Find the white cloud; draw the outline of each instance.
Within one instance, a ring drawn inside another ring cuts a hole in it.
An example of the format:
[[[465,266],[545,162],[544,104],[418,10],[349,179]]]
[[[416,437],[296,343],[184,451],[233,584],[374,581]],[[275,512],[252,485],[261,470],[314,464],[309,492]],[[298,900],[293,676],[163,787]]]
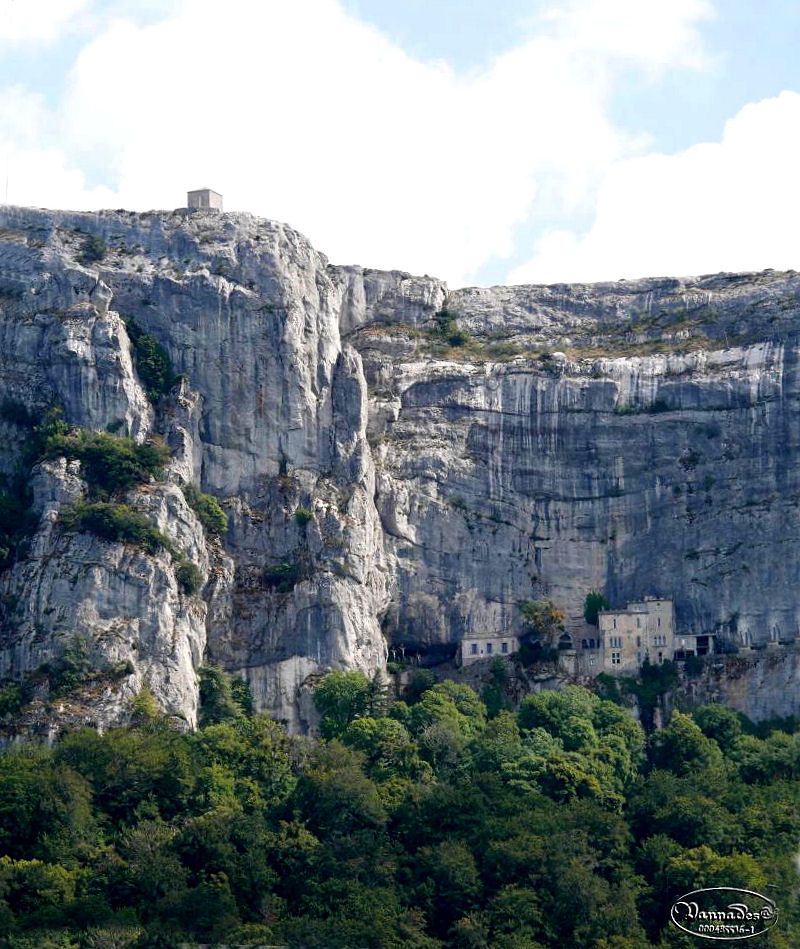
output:
[[[571,0],[545,15],[556,26],[560,39],[576,51],[590,51],[625,62],[641,65],[652,72],[668,67],[709,68],[711,61],[704,47],[698,24],[715,17],[713,8],[709,0]]]
[[[7,186],[9,202],[54,207],[84,206],[95,207],[107,205],[114,194],[108,189],[87,189],[84,174],[77,168],[68,166],[62,151],[54,145],[47,146],[48,131],[51,127],[53,119],[40,95],[28,92],[18,85],[0,90],[0,202],[5,200]]]
[[[746,106],[727,123],[720,143],[696,145],[676,155],[651,155],[618,162],[610,168],[598,194],[595,223],[584,237],[563,231],[552,232],[539,241],[534,258],[508,275],[511,283],[595,280],[766,269],[800,269],[800,243],[797,222],[800,218],[800,94],[785,91],[779,96]]]
[[[65,27],[77,14],[87,7],[89,0],[0,0],[0,50],[4,46],[30,41],[51,42],[58,38]]]
[[[657,11],[658,36],[646,43],[648,22],[623,0],[580,0],[539,35],[522,42],[479,74],[459,78],[444,64],[425,64],[412,59],[373,28],[347,15],[335,0],[268,0],[258,4],[245,0],[186,0],[161,22],[146,26],[112,22],[83,49],[69,82],[60,119],[51,118],[61,155],[61,172],[49,180],[71,182],[57,204],[92,208],[102,204],[143,209],[180,205],[188,188],[207,185],[223,192],[227,208],[245,210],[287,221],[308,235],[332,260],[439,274],[454,284],[462,283],[489,258],[512,253],[515,228],[531,213],[538,190],[546,187],[549,201],[568,211],[588,208],[606,171],[641,144],[615,129],[607,114],[608,81],[614,62],[635,60],[639,67],[697,66],[701,57],[696,25],[708,11],[702,0],[636,1]],[[43,184],[37,164],[17,164],[11,198],[19,203],[50,204],[54,186]],[[84,189],[76,169],[99,170],[103,180],[117,182],[114,192]],[[46,152],[41,161],[59,161],[56,153]],[[38,119],[47,142],[46,118]],[[618,28],[632,18],[623,37]]]

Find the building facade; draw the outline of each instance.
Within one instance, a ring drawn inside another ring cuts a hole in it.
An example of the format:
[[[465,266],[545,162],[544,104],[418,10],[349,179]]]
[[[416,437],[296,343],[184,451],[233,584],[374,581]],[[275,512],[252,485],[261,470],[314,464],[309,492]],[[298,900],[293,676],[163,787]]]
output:
[[[597,647],[600,661],[598,670],[613,674],[634,675],[646,659],[652,664],[659,664],[674,658],[676,648],[674,604],[672,600],[646,596],[641,602],[630,602],[624,610],[601,611],[598,617],[598,630]],[[682,637],[685,643],[694,637]]]
[[[187,192],[187,206],[191,209],[207,209],[223,211],[223,202],[222,195],[208,188],[205,188]]]
[[[510,635],[495,635],[480,637],[468,637],[461,641],[458,658],[460,665],[465,665],[478,660],[490,658],[496,656],[507,657],[517,652],[519,648],[519,643],[517,637]]]

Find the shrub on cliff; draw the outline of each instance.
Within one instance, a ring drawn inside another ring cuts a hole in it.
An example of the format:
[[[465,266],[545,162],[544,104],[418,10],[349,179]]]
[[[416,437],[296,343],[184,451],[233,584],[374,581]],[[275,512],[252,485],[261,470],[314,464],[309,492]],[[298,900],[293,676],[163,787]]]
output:
[[[91,503],[79,502],[68,508],[61,510],[60,521],[66,529],[91,533],[107,540],[138,545],[148,553],[155,553],[161,549],[171,550],[170,540],[150,523],[146,516],[127,505],[102,502]]]
[[[81,461],[83,475],[96,494],[103,496],[111,495],[128,490],[136,484],[163,477],[163,468],[170,456],[167,446],[151,442],[140,444],[127,437],[118,437],[105,432],[97,432],[86,429],[75,429],[65,432],[55,432],[44,437],[43,457],[64,456]]]
[[[169,353],[163,345],[159,343],[153,335],[145,332],[131,319],[126,319],[125,323],[128,335],[133,345],[137,372],[145,388],[148,399],[152,402],[157,401],[159,397],[169,392],[176,380]]]
[[[105,241],[100,235],[88,235],[85,240],[82,249],[80,257],[81,262],[85,264],[102,261],[107,251],[107,246]]]
[[[197,565],[189,561],[182,561],[176,569],[175,574],[178,585],[181,591],[189,595],[192,595],[200,591],[203,585],[203,579],[202,574]]]
[[[182,490],[186,501],[195,513],[205,529],[210,533],[220,535],[227,531],[228,521],[227,516],[214,496],[202,493],[194,484],[184,484]]]
[[[456,318],[456,314],[446,309],[442,309],[434,315],[434,328],[430,331],[430,335],[443,340],[453,347],[459,347],[467,345],[471,340],[470,334],[465,330],[459,328]]]

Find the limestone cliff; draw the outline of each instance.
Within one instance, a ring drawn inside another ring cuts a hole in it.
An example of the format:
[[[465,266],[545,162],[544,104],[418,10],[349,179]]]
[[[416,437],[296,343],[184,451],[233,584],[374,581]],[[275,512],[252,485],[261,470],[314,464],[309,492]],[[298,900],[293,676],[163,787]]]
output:
[[[131,699],[146,682],[163,709],[193,725],[197,712],[197,667],[209,659],[248,677],[257,705],[301,730],[313,720],[308,686],[327,668],[377,669],[384,664],[389,641],[451,650],[466,632],[519,628],[518,601],[548,595],[564,608],[577,632],[586,591],[601,588],[615,604],[651,593],[675,597],[679,629],[709,632],[738,645],[794,638],[800,627],[798,532],[800,525],[800,433],[797,322],[800,276],[772,273],[575,286],[470,289],[451,292],[437,279],[331,265],[290,227],[247,215],[201,212],[76,214],[0,207],[0,397],[40,414],[57,403],[72,426],[129,433],[138,442],[160,433],[174,453],[164,480],[136,489],[128,497],[202,573],[202,596],[182,592],[173,558],[58,527],[58,511],[86,491],[79,463],[50,460],[33,471],[35,532],[27,551],[1,575],[0,675],[21,678],[55,657],[68,634],[88,634],[98,662],[126,663],[133,671],[90,696],[85,715],[102,724],[125,719]],[[167,396],[149,400],[133,360],[130,321],[165,347],[180,378]],[[221,499],[230,526],[220,542],[206,535],[178,486],[185,481]],[[0,470],[11,476],[24,450],[25,432],[12,420],[1,421]],[[102,239],[102,252],[86,255],[88,236]]]

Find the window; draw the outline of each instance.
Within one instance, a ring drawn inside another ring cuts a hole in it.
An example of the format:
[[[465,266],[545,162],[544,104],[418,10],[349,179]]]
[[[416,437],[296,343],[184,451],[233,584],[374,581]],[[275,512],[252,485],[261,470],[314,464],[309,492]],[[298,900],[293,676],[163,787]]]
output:
[[[640,666],[642,661],[641,652],[637,652],[637,662]]]
[[[488,655],[492,654],[492,643],[487,643],[486,646],[486,654]]]
[[[621,664],[620,653],[618,652],[612,652],[611,661],[613,665],[617,665]]]
[[[641,621],[639,617],[637,617],[637,622],[636,620],[637,628],[641,628]]]
[[[636,640],[636,642],[637,648],[641,647],[641,636],[637,635]]]
[[[615,617],[613,620],[613,628],[616,629],[617,627],[617,621]]]
[[[657,619],[657,625],[659,629],[661,626],[661,618],[660,615]]]
[[[663,652],[659,652],[658,655],[658,660],[659,664],[662,664],[663,662]]]
[[[508,652],[508,643],[504,641],[501,645],[501,652],[505,654],[509,653]]]
[[[470,646],[470,654],[473,655],[477,655],[478,653],[478,647],[477,643],[472,643]]]
[[[617,637],[612,636],[610,639],[610,646],[613,647],[621,648],[622,644],[622,638],[617,636]]]

